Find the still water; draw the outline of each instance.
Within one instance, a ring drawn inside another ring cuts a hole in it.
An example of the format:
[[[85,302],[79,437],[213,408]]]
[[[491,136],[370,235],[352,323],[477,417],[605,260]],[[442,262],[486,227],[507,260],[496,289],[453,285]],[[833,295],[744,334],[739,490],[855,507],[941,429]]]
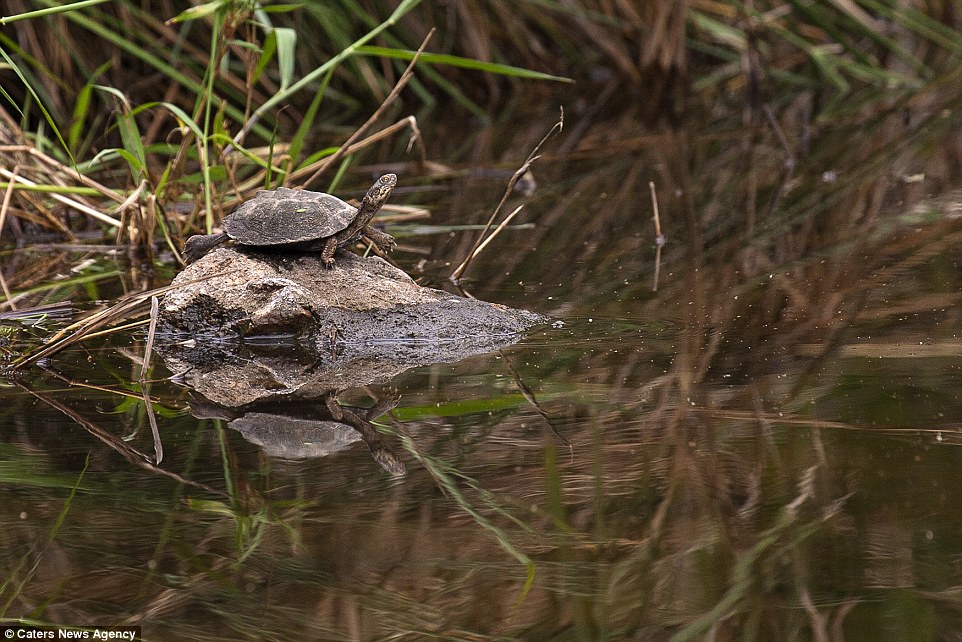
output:
[[[596,149],[544,161],[529,209],[472,268],[464,285],[474,296],[540,312],[555,320],[500,351],[407,370],[389,382],[343,391],[336,400],[360,413],[384,398],[397,403],[364,438],[349,431],[332,440],[294,429],[276,412],[259,412],[269,436],[250,429],[251,420],[207,409],[155,353],[143,387],[139,382],[145,345],[142,327],[86,341],[5,380],[0,391],[0,617],[76,625],[139,625],[149,640],[501,640],[776,640],[957,640],[962,618],[962,387],[960,323],[962,236],[950,171],[938,153],[913,161],[928,183],[860,163],[847,148],[787,174],[774,146],[752,150],[758,167],[719,149],[716,138],[644,140],[632,152],[601,160]],[[474,238],[458,231],[403,235],[398,263],[426,284],[441,287]],[[483,222],[504,183],[467,176],[431,206],[435,223]],[[78,272],[92,278],[46,296],[81,301],[137,287],[126,269],[98,256]],[[36,325],[10,320],[3,349],[12,354],[64,323],[47,317]],[[14,280],[55,255],[7,253],[5,277]],[[668,244],[656,253],[647,181],[656,183]],[[402,475],[371,455],[387,452],[407,470]],[[83,264],[85,254],[56,254],[64,266]],[[327,401],[319,397],[304,413],[322,413]],[[402,199],[421,203],[426,197],[413,188]]]

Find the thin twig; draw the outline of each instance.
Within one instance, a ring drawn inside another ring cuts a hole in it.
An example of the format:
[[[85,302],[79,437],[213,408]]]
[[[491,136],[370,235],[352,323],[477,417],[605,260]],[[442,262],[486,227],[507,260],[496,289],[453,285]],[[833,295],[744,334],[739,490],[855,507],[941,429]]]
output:
[[[149,383],[147,379],[153,348],[159,309],[159,300],[157,296],[151,296],[150,321],[146,341],[145,352],[139,381],[149,423],[151,428],[154,444],[154,464],[160,464],[163,460],[164,453],[163,445],[149,392]]]
[[[97,391],[129,399],[143,399],[142,394],[122,389],[116,389],[108,387],[75,380],[55,370],[48,365],[42,367],[45,373],[65,383],[72,388]]]
[[[396,99],[403,89],[413,77],[413,70],[435,30],[431,29],[422,42],[419,48],[412,58],[409,64],[389,94],[367,121],[358,128],[332,156],[328,157],[325,161],[300,187],[305,187],[311,184],[322,174],[347,154],[347,150],[376,122]]]
[[[66,165],[42,152],[33,146],[25,145],[6,145],[0,147],[0,152],[4,153],[11,152],[20,152],[27,153],[53,168],[56,173],[67,176],[71,176],[88,187],[97,191],[106,197],[118,203],[123,202],[124,198],[120,193],[79,172],[74,168]]]
[[[658,287],[660,272],[660,261],[662,248],[666,243],[666,239],[661,230],[659,209],[656,191],[654,182],[648,181],[652,201],[654,225],[655,229],[655,239],[656,249],[655,266],[652,291],[657,291]]]
[[[359,141],[342,148],[345,155],[350,155],[392,135],[396,132],[406,127],[412,129],[412,143],[417,145],[419,157],[419,165],[424,166],[426,154],[416,119],[411,115]],[[313,181],[316,176],[325,171],[328,167],[332,156],[319,160],[308,166],[295,171],[289,175],[292,180],[313,172],[311,178],[303,182],[305,186]],[[242,187],[247,188],[247,183]],[[262,180],[258,182],[262,184]]]
[[[525,204],[523,204],[514,209],[498,226],[488,237],[484,239],[472,253],[469,258],[473,259],[498,235],[523,208]]]
[[[32,395],[44,403],[64,414],[79,424],[93,436],[117,452],[130,462],[153,473],[166,476],[179,482],[222,497],[224,493],[200,482],[188,479],[176,473],[161,468],[150,462],[148,457],[113,434],[87,419],[79,413],[45,393],[34,389],[22,382],[15,380],[14,384]]]
[[[0,205],[0,235],[2,235],[2,231],[5,224],[7,215],[14,190],[14,185],[19,172],[19,165],[15,165],[12,172],[12,177],[9,181],[4,194],[2,205]],[[9,300],[9,293],[6,294]]]
[[[653,211],[653,217],[656,235],[655,241],[656,245],[660,247],[666,244],[666,240],[661,231],[659,208],[654,182],[649,181],[648,185],[649,187],[652,201]]]
[[[157,420],[149,394],[149,386],[142,386],[141,390],[143,400],[145,404],[145,408],[152,433],[154,445],[154,464],[158,465],[163,461],[164,455],[163,445],[159,431]]]
[[[112,306],[100,310],[80,320],[61,330],[47,341],[44,347],[32,353],[24,354],[7,367],[11,370],[18,369],[59,352],[68,346],[96,335],[101,328],[119,319],[126,319],[137,312],[140,307],[152,297],[190,284],[229,274],[231,269],[217,274],[208,275],[200,279],[175,285],[170,285],[145,292],[130,295]]]
[[[515,185],[525,174],[533,163],[540,157],[538,153],[546,141],[563,129],[564,112],[562,107],[558,120],[530,153],[526,160],[512,176],[500,201],[491,215],[477,240],[465,259],[452,273],[449,278],[453,283],[457,284],[484,240],[488,231],[493,224],[501,210],[513,191]]]
[[[6,300],[5,302],[9,307],[12,311],[17,311],[17,307],[13,296],[9,288],[5,278],[3,276],[2,272],[0,272],[0,289],[1,287]]]
[[[157,296],[151,296],[150,319],[147,336],[145,350],[139,382],[143,385],[146,381],[148,371],[152,353],[158,315],[159,303]]]
[[[525,400],[532,406],[541,417],[551,432],[564,444],[569,448],[569,454],[573,459],[573,445],[567,438],[558,431],[547,412],[543,408],[536,398],[530,387],[525,383],[520,374],[514,366],[511,361],[503,351],[498,351],[511,374],[513,379]]]

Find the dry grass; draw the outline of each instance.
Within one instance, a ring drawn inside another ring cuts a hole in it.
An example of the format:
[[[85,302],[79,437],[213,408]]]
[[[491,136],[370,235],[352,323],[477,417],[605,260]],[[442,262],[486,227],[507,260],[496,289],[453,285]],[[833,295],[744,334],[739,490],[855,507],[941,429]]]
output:
[[[45,229],[66,238],[96,228],[148,261],[159,246],[177,253],[184,235],[216,225],[230,207],[264,185],[290,184],[311,175],[312,188],[333,188],[350,163],[405,158],[403,128],[417,141],[416,122],[405,117],[419,105],[452,104],[479,116],[492,108],[516,109],[519,89],[528,104],[565,102],[575,122],[568,132],[577,139],[614,109],[630,107],[633,119],[681,124],[694,97],[700,106],[718,102],[759,115],[761,104],[779,112],[807,92],[813,117],[837,119],[858,109],[891,107],[903,94],[892,89],[917,90],[961,51],[956,10],[936,4],[880,3],[871,14],[853,4],[702,2],[653,3],[613,2],[518,2],[470,0],[444,5],[406,0],[390,12],[375,2],[308,4],[296,12],[252,13],[239,4],[224,12],[178,13],[180,5],[172,2],[98,4],[84,9],[6,21],[0,43],[9,58],[2,75],[7,101],[0,133],[3,180],[16,187],[6,191],[0,221],[23,244]],[[440,30],[401,99],[381,112],[366,138],[353,137],[359,117],[383,103],[403,73],[402,59],[438,25]],[[540,81],[523,70],[578,79],[574,89]],[[34,8],[20,0],[5,4],[6,19]],[[407,170],[430,179],[423,151]],[[318,182],[323,167],[338,172]],[[61,42],[75,43],[68,54]]]

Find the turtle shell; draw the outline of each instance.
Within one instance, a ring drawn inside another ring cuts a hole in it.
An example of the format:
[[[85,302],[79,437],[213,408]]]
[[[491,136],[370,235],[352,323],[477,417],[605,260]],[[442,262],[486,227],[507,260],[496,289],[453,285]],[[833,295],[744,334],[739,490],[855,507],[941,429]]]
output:
[[[224,230],[233,239],[243,245],[261,246],[278,245],[307,242],[329,237],[345,229],[355,218],[358,209],[330,194],[284,188],[268,191],[259,191],[254,197],[243,204],[224,220]]]

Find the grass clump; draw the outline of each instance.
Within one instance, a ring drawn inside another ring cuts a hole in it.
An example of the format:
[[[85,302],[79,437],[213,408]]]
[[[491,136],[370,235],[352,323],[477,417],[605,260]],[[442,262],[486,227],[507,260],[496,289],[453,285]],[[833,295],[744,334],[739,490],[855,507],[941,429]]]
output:
[[[20,241],[29,237],[24,228],[51,230],[71,238],[87,230],[105,231],[149,260],[152,250],[162,244],[178,257],[181,238],[193,232],[212,229],[231,207],[258,189],[306,183],[316,189],[331,189],[364,148],[385,137],[401,147],[400,131],[406,128],[416,138],[416,122],[385,102],[415,51],[380,45],[385,36],[420,0],[404,0],[383,17],[341,4],[337,15],[331,6],[316,4],[302,6],[216,0],[177,13],[165,2],[146,13],[137,3],[80,2],[66,5],[40,0],[43,9],[4,16],[5,31],[0,36],[5,76],[15,81],[2,84],[7,108],[0,131],[5,170],[2,188],[8,191],[1,211]],[[536,75],[521,69],[442,55],[426,61],[513,75]],[[372,102],[357,99],[363,88],[382,105],[361,134],[352,121]],[[309,40],[294,27],[296,15],[330,30]],[[312,55],[317,47],[331,52],[323,61]],[[73,55],[62,45],[76,42]]]
[[[419,133],[411,112],[444,103],[464,113],[485,116],[493,107],[519,108],[513,83],[524,82],[524,104],[551,108],[565,102],[582,132],[612,109],[637,109],[642,120],[681,124],[695,99],[710,114],[723,106],[728,114],[786,107],[804,95],[817,119],[830,120],[889,107],[959,63],[962,47],[957,10],[890,0],[837,3],[790,1],[641,3],[475,0],[444,4],[404,0],[391,7],[361,0],[288,4],[238,0],[214,0],[188,7],[173,2],[10,0],[0,21],[0,191],[0,233],[26,244],[43,231],[72,241],[88,232],[111,237],[149,261],[155,249],[165,247],[177,258],[184,236],[216,226],[226,211],[258,189],[286,184],[331,191],[352,166],[390,156],[423,167],[423,156],[411,161],[405,150]],[[400,99],[379,109],[434,26],[441,25]],[[353,135],[360,120],[376,112],[364,136]],[[576,78],[577,86],[536,81]],[[377,141],[379,157],[366,152]]]

